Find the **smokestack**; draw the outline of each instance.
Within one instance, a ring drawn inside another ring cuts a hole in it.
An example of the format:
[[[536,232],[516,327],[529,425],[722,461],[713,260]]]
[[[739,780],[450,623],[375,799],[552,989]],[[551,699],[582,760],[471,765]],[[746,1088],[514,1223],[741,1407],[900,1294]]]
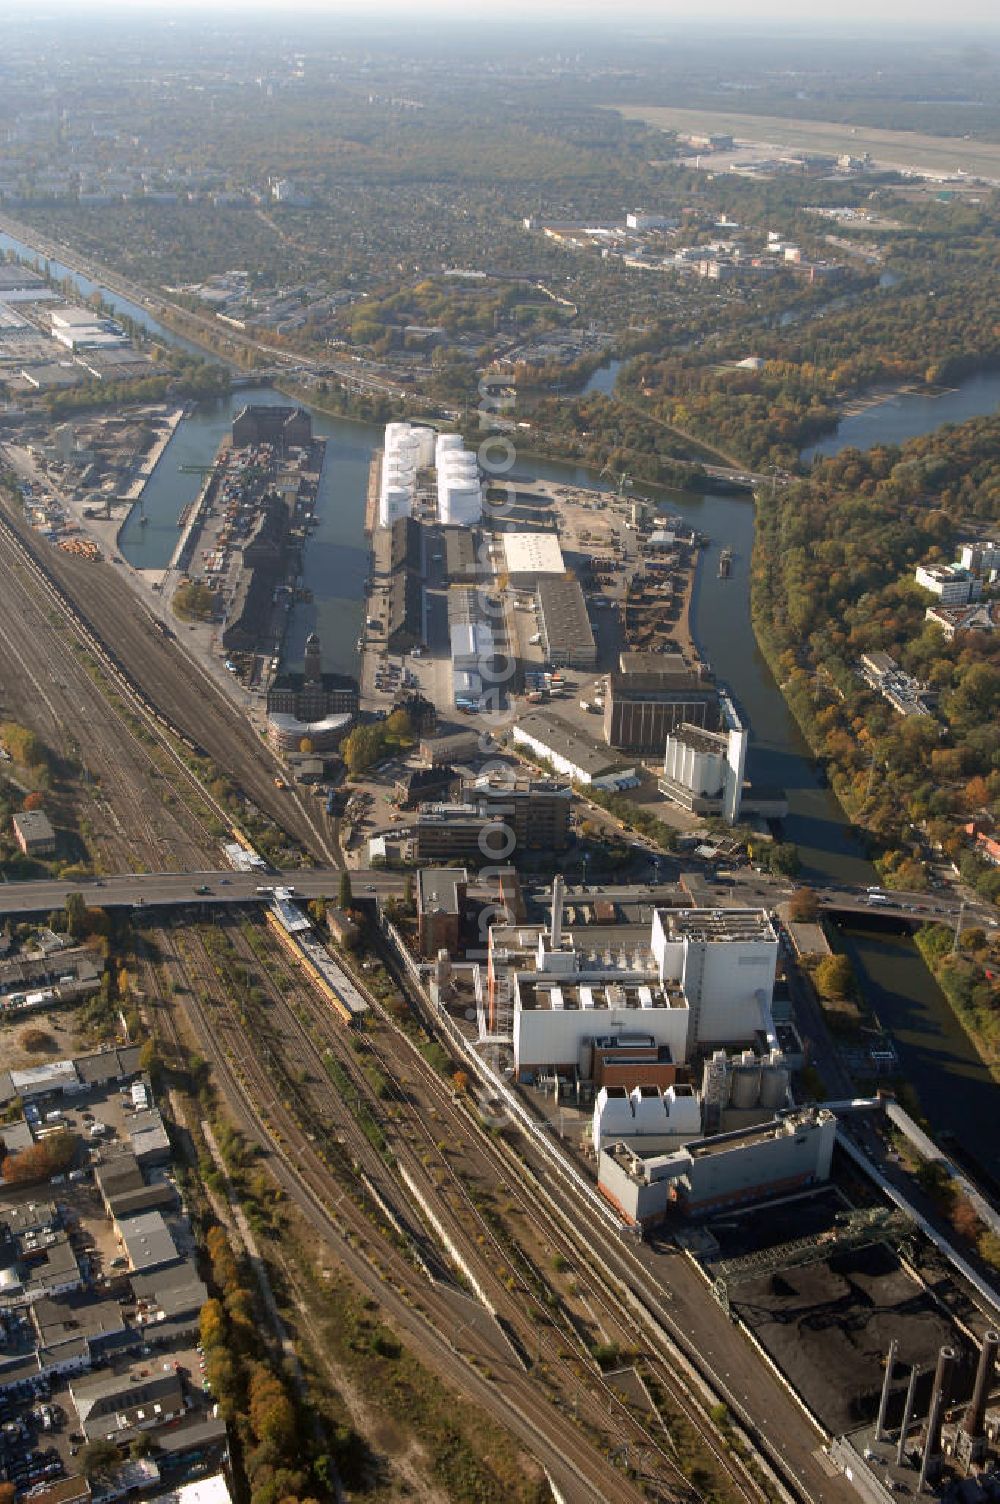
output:
[[[936,1471],[939,1460],[937,1456],[936,1449],[932,1450],[931,1442],[934,1435],[940,1433],[940,1424],[942,1405],[940,1390],[935,1387],[932,1396],[927,1428],[927,1437],[924,1447],[917,1490],[918,1494],[924,1492],[929,1475],[932,1470]]]
[[[986,1409],[992,1380],[1000,1347],[1000,1335],[994,1330],[988,1330],[984,1335],[972,1398],[963,1419],[962,1428],[971,1440],[983,1435]]]
[[[898,1349],[898,1340],[894,1338],[890,1342],[886,1364],[885,1374],[876,1427],[876,1441],[881,1441],[884,1435],[886,1414]]]
[[[902,1465],[904,1459],[906,1443],[912,1418],[916,1395],[916,1389],[920,1371],[919,1367],[915,1365],[911,1369],[905,1401],[897,1451],[897,1465]]]
[[[550,935],[550,945],[553,950],[559,949],[562,942],[562,924],[564,889],[564,880],[562,875],[556,875],[553,881]]]
[[[932,1392],[921,1475],[925,1479],[929,1468],[934,1468],[939,1458],[941,1447],[941,1426],[945,1409],[950,1399],[956,1359],[955,1349],[944,1345],[939,1351]]]

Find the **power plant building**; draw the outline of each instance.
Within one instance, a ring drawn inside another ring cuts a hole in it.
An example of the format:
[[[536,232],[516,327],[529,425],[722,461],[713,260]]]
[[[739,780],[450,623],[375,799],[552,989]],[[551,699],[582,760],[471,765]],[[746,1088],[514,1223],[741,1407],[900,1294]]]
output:
[[[830,1110],[813,1106],[780,1114],[768,1123],[732,1133],[697,1139],[670,1153],[647,1153],[621,1143],[599,1151],[598,1189],[629,1223],[645,1229],[658,1225],[671,1210],[683,1215],[701,1215],[820,1184],[829,1179],[836,1132],[836,1118]]]

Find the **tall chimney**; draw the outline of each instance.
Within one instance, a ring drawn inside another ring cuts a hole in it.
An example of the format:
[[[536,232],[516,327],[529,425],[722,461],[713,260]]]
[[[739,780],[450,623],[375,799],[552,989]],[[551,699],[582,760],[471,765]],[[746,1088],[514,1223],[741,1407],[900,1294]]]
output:
[[[991,1329],[985,1333],[975,1380],[973,1395],[962,1422],[962,1429],[972,1439],[982,1436],[990,1389],[1000,1347],[1000,1334]]]
[[[550,945],[553,950],[558,950],[562,943],[562,925],[564,890],[564,879],[560,873],[553,878],[550,936]]]
[[[940,1427],[942,1404],[940,1391],[936,1386],[936,1378],[933,1392],[927,1426],[927,1434],[922,1457],[917,1492],[923,1494],[928,1478],[932,1471],[936,1472],[939,1464],[936,1448],[932,1448],[932,1439],[935,1434],[940,1435]]]
[[[919,1367],[915,1365],[911,1369],[904,1407],[897,1449],[897,1465],[902,1465],[916,1397],[916,1389],[920,1371]]]
[[[885,1373],[876,1427],[876,1441],[881,1441],[884,1435],[886,1415],[898,1349],[898,1341],[894,1337],[890,1342],[887,1358]]]
[[[941,1426],[945,1410],[950,1399],[956,1359],[955,1349],[944,1345],[939,1351],[933,1386],[924,1451],[924,1465],[922,1475],[926,1473],[928,1464],[939,1457],[941,1446]]]

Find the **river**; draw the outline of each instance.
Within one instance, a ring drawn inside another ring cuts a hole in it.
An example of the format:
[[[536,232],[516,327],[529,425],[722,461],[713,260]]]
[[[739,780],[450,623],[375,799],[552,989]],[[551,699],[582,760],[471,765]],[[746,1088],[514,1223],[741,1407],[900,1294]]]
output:
[[[781,785],[789,796],[786,838],[798,845],[807,878],[867,884],[876,878],[832,793],[819,784],[808,749],[758,648],[749,621],[749,569],[753,538],[753,507],[744,496],[711,493],[662,497],[663,508],[680,514],[709,538],[693,599],[692,627],[700,649],[750,719],[752,735],[747,772],[751,782]],[[934,1128],[952,1132],[959,1142],[997,1171],[990,1129],[996,1118],[996,1088],[909,940],[855,929],[843,935],[873,1007],[896,1038],[904,1071]],[[363,522],[370,456],[382,437],[380,428],[330,417],[313,409],[314,429],[329,439],[317,508],[318,526],[307,547],[303,573],[315,602],[295,607],[286,648],[289,662],[299,661],[307,632],[317,630],[322,638],[325,666],[347,672],[357,669],[355,642],[363,618],[363,586],[369,564]],[[285,402],[283,395],[267,387],[201,406],[182,422],[147,487],[142,506],[150,521],[143,528],[135,511],[122,533],[122,552],[138,567],[165,566],[177,540],[177,517],[199,488],[202,478],[178,467],[209,466],[233,413],[244,401]],[[1000,399],[1000,373],[976,376],[939,398],[901,396],[843,420],[836,433],[817,448],[823,453],[893,441],[992,410]],[[608,488],[593,472],[575,465],[527,457],[517,470],[570,485]],[[109,295],[107,301],[159,338],[191,348],[135,306]],[[592,375],[589,390],[611,390],[617,373],[610,364]],[[723,545],[734,551],[730,578],[718,579],[718,557]],[[56,276],[69,275],[86,294],[95,284],[50,262]],[[29,249],[0,235],[0,246],[30,256]]]

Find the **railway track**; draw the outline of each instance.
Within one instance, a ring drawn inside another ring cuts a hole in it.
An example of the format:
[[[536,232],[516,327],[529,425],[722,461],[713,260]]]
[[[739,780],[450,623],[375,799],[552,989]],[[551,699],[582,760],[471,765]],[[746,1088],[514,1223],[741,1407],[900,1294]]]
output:
[[[275,1086],[239,1020],[219,1026],[228,1003],[227,990],[214,972],[210,957],[197,958],[198,943],[188,956],[177,952],[176,937],[170,937],[170,965],[188,980],[187,1014],[200,1043],[244,1129],[265,1147],[273,1173],[294,1203],[331,1244],[351,1274],[372,1291],[402,1329],[413,1337],[416,1347],[464,1394],[494,1414],[536,1454],[573,1500],[627,1504],[649,1497],[588,1446],[575,1420],[549,1405],[540,1405],[538,1387],[485,1325],[471,1319],[475,1308],[459,1290],[429,1281],[389,1240],[380,1239],[373,1248],[369,1216],[344,1192],[318,1151],[318,1135],[305,1132]],[[213,999],[207,1013],[199,992]],[[460,1351],[456,1336],[464,1337]]]
[[[231,776],[247,798],[310,853],[332,860],[326,833],[314,813],[290,790],[278,791],[273,780],[281,773],[268,748],[257,739],[247,719],[178,643],[165,639],[141,600],[107,565],[85,561],[46,547],[17,515],[13,506],[3,499],[0,508],[0,532],[12,553],[45,591],[53,607],[69,620],[116,688],[147,719],[151,731],[175,756],[174,739],[204,756]],[[184,764],[187,773],[201,789],[201,784]],[[225,824],[231,818],[221,810]]]

